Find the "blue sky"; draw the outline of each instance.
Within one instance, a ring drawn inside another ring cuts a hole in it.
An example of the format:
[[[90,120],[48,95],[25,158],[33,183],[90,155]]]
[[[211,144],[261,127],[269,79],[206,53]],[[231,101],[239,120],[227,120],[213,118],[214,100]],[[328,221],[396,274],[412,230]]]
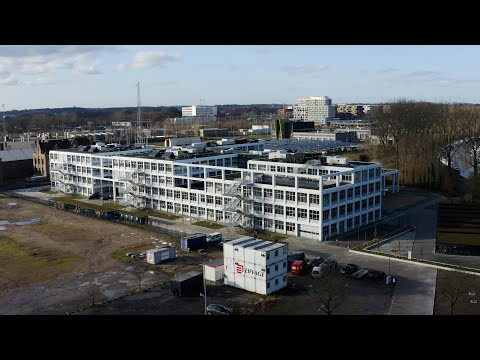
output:
[[[38,45],[26,46],[0,45],[0,104],[5,104],[5,110],[64,107],[113,107],[136,106],[137,100],[136,82],[140,80],[142,104],[148,106],[186,105],[199,104],[203,98],[206,105],[225,104],[284,103],[293,105],[299,97],[328,95],[335,103],[369,103],[384,102],[402,98],[440,102],[463,102],[480,103],[480,46],[422,46],[392,45],[388,46],[300,45],[287,46],[253,45],[178,45],[155,46],[135,45],[109,46],[97,45]]]

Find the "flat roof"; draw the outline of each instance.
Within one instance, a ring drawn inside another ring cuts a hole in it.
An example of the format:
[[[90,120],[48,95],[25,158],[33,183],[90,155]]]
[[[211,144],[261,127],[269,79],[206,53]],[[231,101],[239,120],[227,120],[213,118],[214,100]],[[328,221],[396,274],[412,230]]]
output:
[[[218,259],[211,261],[207,263],[205,263],[206,266],[213,267],[218,267],[224,265],[224,260],[225,259],[221,258],[219,259]]]

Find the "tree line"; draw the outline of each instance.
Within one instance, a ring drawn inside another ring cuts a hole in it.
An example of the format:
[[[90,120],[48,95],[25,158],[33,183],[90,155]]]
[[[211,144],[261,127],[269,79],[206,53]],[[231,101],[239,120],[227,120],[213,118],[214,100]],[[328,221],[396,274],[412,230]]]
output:
[[[437,189],[448,186],[455,175],[454,160],[462,144],[463,149],[462,153],[463,159],[473,170],[472,178],[478,179],[480,168],[480,106],[460,104],[444,104],[401,100],[381,106],[375,111],[372,127],[372,134],[378,136],[378,144],[372,146],[372,155],[387,167],[391,166],[400,170],[402,184],[422,187],[430,189]],[[445,158],[446,166],[440,161]]]

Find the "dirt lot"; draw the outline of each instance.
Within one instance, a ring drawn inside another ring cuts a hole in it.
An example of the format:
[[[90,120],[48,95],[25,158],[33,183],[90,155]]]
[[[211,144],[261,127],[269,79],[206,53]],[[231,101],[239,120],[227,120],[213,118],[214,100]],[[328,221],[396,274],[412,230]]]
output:
[[[103,298],[113,298],[137,287],[138,281],[132,273],[132,263],[122,263],[112,257],[113,252],[125,252],[136,246],[137,251],[149,249],[166,242],[171,242],[178,245],[178,239],[168,239],[159,234],[132,227],[91,218],[23,200],[0,195],[0,251],[0,314],[24,314],[29,313],[62,314],[89,303],[86,289],[93,283],[100,287]],[[167,272],[190,263],[199,263],[199,254],[184,254],[182,261],[177,262],[176,267],[168,266],[159,269]],[[141,281],[146,285],[156,283],[162,280],[161,275],[147,273]]]

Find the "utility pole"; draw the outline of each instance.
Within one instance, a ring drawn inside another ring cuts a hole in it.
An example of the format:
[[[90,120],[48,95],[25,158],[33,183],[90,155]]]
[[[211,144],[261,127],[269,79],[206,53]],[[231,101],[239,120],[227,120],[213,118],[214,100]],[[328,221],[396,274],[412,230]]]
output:
[[[143,144],[143,133],[141,121],[141,108],[140,89],[140,83],[138,80],[137,85],[137,124],[136,122],[137,130],[137,143],[142,144]]]
[[[3,135],[5,138],[6,134],[5,125],[5,121],[4,110],[5,104],[2,104],[2,112],[3,128]]]

